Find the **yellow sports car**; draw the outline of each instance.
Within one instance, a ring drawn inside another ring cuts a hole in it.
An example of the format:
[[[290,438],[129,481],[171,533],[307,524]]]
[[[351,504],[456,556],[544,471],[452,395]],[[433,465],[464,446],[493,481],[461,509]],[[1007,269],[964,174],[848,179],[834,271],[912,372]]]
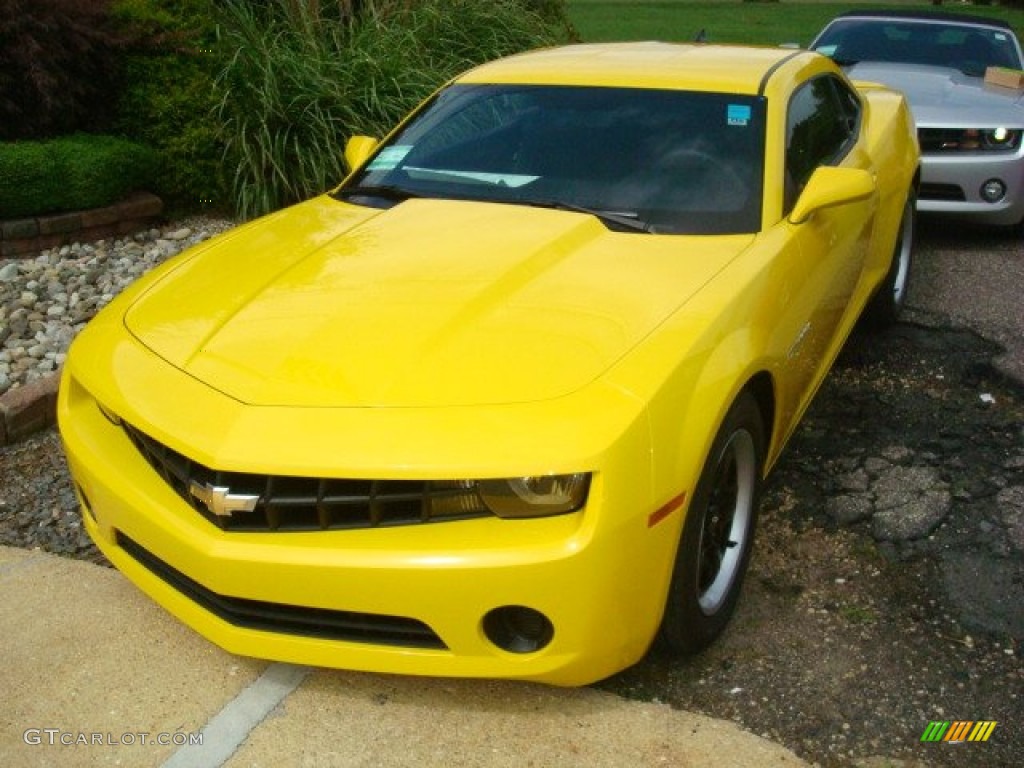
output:
[[[638,661],[657,637],[677,653],[699,651],[721,633],[735,607],[752,546],[761,485],[859,316],[881,323],[893,321],[906,296],[919,157],[913,127],[902,95],[877,85],[853,84],[824,55],[798,50],[645,43],[571,46],[512,57],[476,68],[439,90],[382,142],[355,136],[344,150],[354,172],[334,191],[242,226],[162,265],[119,296],[77,338],[66,362],[59,401],[60,426],[89,532],[111,563],[172,614],[233,653],[307,664],[409,674],[518,678],[571,686],[601,679]]]

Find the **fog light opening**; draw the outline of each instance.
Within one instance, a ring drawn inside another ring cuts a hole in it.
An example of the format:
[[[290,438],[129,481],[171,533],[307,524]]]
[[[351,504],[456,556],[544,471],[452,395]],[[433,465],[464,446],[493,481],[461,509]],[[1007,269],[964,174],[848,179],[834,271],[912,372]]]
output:
[[[504,606],[490,611],[483,619],[483,630],[488,639],[495,645],[508,652],[522,654],[537,652],[547,646],[554,637],[554,627],[550,620],[540,612],[530,608],[521,606]]]
[[[990,179],[983,184],[980,189],[980,194],[983,200],[989,203],[996,203],[1003,199],[1006,193],[1006,186],[1004,182],[998,179]]]

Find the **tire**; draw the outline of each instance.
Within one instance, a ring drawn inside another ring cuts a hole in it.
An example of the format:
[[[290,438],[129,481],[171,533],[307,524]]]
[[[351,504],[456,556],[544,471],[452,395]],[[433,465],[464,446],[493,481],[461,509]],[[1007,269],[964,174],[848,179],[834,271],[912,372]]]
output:
[[[913,195],[906,200],[899,227],[899,231],[889,270],[885,278],[865,309],[864,320],[867,326],[874,329],[883,329],[892,325],[897,321],[906,303],[909,288],[916,228],[916,200]]]
[[[726,627],[735,609],[751,554],[760,500],[765,449],[764,426],[760,410],[753,396],[743,392],[730,408],[717,434],[694,491],[684,523],[659,636],[661,645],[670,652],[681,655],[696,653],[711,644]]]

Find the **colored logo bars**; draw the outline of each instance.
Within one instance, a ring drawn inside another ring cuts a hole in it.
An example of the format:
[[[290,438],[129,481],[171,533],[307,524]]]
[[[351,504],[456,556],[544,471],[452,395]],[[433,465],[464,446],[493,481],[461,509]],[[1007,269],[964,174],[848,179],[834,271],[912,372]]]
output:
[[[926,728],[920,739],[923,742],[937,742],[942,741],[951,743],[988,741],[997,724],[997,721],[931,721]]]

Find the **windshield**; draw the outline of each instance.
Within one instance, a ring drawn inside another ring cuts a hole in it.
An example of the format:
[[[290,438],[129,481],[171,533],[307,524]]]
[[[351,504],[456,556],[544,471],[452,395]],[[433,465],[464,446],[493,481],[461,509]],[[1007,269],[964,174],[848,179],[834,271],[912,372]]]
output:
[[[832,23],[813,44],[814,49],[832,58],[842,66],[849,66],[863,61],[920,64],[953,68],[971,76],[982,77],[989,66],[1021,68],[1020,54],[1011,34],[1004,30],[973,25],[927,21],[910,21],[899,19],[847,19]]]
[[[408,197],[463,199],[579,210],[596,215],[611,229],[633,232],[678,233],[746,233],[758,230],[760,222],[764,125],[762,100],[753,97],[650,89],[516,85],[456,85],[445,89],[335,194],[355,204],[388,207]]]

